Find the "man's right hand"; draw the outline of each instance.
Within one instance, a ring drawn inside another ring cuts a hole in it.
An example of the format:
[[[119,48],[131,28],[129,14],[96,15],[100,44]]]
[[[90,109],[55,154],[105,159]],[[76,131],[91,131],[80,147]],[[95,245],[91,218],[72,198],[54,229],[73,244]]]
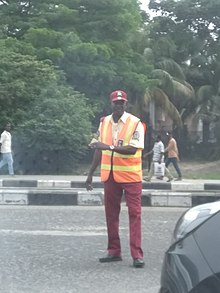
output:
[[[92,183],[92,176],[88,176],[85,183],[86,183],[86,187],[87,191],[89,191],[93,190]]]

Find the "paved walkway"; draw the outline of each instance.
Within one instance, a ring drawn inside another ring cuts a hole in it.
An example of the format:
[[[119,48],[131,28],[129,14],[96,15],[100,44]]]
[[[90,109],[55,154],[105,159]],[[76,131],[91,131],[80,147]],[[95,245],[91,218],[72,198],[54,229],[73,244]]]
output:
[[[103,190],[103,183],[101,182],[99,177],[94,177],[93,183],[94,189],[90,192],[86,192],[85,185],[86,176],[52,175],[18,175],[14,176],[4,175],[0,177],[0,204],[44,205],[103,205],[103,199],[104,195]],[[145,206],[171,206],[175,207],[179,206],[184,207],[189,207],[203,203],[218,200],[220,199],[220,180],[192,180],[184,179],[181,181],[175,181],[169,182],[153,179],[152,182],[143,182],[142,205]]]

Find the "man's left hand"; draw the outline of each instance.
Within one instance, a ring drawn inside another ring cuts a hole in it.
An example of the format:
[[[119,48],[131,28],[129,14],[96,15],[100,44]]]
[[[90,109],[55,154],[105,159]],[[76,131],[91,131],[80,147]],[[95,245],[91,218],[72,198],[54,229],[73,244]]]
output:
[[[109,150],[109,145],[105,144],[101,142],[94,142],[96,143],[92,143],[88,146],[92,149],[107,150]]]

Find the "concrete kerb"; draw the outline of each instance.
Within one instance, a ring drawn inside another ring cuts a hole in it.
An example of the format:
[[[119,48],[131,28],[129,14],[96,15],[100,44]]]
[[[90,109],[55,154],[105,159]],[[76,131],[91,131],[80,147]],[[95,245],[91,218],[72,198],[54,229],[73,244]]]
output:
[[[81,176],[73,179],[75,180],[56,177],[55,179],[49,178],[31,178],[29,175],[29,178],[6,178],[0,180],[0,204],[31,205],[78,205],[83,206],[90,205],[104,205],[104,200],[103,183],[100,182],[99,178],[95,178],[93,186],[95,190],[88,192],[85,189],[85,177]],[[143,182],[142,206],[158,206],[185,207],[189,207],[207,202],[215,201],[220,199],[220,181],[202,181],[190,180],[192,181],[170,182],[172,183],[162,182]]]

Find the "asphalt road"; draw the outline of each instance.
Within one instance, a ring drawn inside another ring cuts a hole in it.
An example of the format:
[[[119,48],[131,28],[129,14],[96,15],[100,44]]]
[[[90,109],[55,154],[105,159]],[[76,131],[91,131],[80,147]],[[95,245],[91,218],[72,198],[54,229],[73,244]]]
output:
[[[171,232],[177,219],[185,209],[181,208],[160,208],[144,207],[142,220],[143,240],[143,247],[146,265],[142,270],[133,268],[129,249],[127,208],[122,206],[120,232],[123,251],[123,261],[109,264],[100,264],[97,259],[105,254],[106,242],[106,231],[104,211],[103,207],[86,207],[70,206],[66,207],[16,206],[0,206],[0,293],[108,293],[112,292],[119,293],[154,293],[158,293],[161,266],[164,252],[171,240]]]

